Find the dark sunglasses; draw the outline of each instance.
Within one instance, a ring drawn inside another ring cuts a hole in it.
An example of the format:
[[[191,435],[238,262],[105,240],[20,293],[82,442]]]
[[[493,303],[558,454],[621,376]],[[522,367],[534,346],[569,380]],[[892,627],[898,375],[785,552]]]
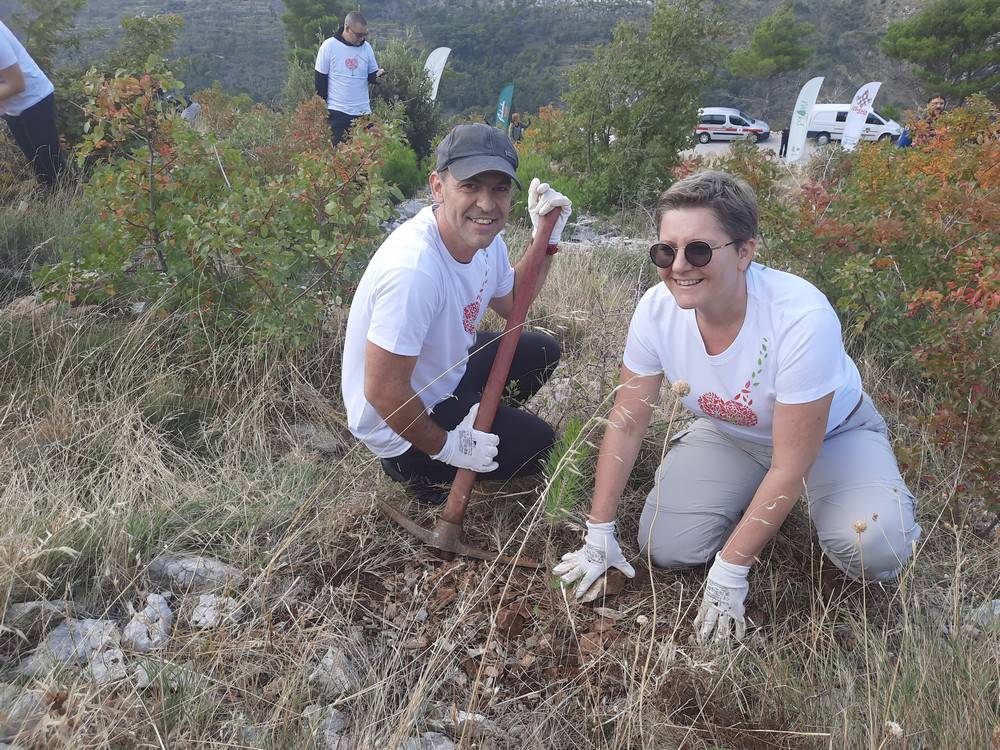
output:
[[[713,251],[741,242],[741,240],[735,240],[713,247],[706,241],[696,240],[687,244],[683,249],[686,260],[692,267],[704,267],[711,261]],[[668,243],[656,243],[651,246],[649,252],[651,262],[658,267],[666,269],[672,267],[678,250]]]

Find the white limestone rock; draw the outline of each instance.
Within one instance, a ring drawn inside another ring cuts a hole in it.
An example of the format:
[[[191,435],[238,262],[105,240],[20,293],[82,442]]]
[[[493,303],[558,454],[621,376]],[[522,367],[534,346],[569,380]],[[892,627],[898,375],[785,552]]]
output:
[[[332,697],[356,690],[361,684],[356,670],[345,650],[336,646],[330,648],[326,653],[319,664],[310,675],[309,681],[323,696]]]
[[[38,646],[32,655],[19,666],[18,671],[22,674],[41,677],[59,665],[86,664],[97,654],[109,649],[118,648],[120,643],[120,633],[115,623],[109,620],[84,619],[80,620],[71,618],[66,620],[50,632]]]
[[[159,594],[148,594],[146,601],[146,605],[143,610],[134,614],[131,620],[124,628],[122,640],[124,645],[136,651],[146,653],[162,647],[168,642],[174,618],[166,597]]]
[[[211,594],[202,594],[199,598],[197,603],[191,613],[190,622],[193,627],[201,629],[216,628],[224,623],[234,623],[239,621],[242,615],[239,603],[231,597],[224,597]]]
[[[240,586],[245,582],[246,578],[242,572],[236,568],[212,558],[195,555],[164,553],[153,559],[148,566],[148,576],[159,584],[175,592],[190,593],[215,593]]]

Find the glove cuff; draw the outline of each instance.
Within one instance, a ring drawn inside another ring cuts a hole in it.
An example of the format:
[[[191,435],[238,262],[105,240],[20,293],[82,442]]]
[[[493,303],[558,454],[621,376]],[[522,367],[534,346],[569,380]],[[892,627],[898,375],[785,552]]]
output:
[[[446,432],[446,440],[441,450],[436,454],[428,456],[433,460],[449,463],[453,453],[453,441],[456,437],[452,431]]]
[[[721,551],[716,554],[714,562],[708,574],[708,578],[717,583],[730,588],[737,588],[742,586],[746,583],[750,569],[750,566],[739,565],[727,562],[721,556]]]
[[[596,523],[589,521],[586,522],[587,531],[584,538],[585,543],[597,546],[603,548],[609,539],[613,540],[617,544],[615,533],[615,521]]]

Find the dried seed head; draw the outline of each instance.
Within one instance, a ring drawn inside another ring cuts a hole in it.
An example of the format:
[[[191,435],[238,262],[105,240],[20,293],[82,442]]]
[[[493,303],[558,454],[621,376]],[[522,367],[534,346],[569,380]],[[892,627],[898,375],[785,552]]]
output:
[[[854,522],[852,526],[856,533],[860,535],[866,531],[867,527],[867,521],[863,519],[859,519]]]
[[[887,720],[884,725],[887,733],[891,736],[897,738],[902,737],[904,733],[902,727],[896,721]]]
[[[636,619],[637,624],[641,627],[645,625],[649,622],[649,618],[645,615],[639,615]]]
[[[690,392],[690,386],[686,380],[677,380],[672,384],[671,389],[674,394],[680,397],[686,397]]]

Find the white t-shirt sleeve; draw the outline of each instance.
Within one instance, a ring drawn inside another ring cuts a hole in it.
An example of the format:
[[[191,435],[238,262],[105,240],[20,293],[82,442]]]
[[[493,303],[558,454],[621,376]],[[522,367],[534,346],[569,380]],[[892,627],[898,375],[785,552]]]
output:
[[[0,36],[0,69],[6,69],[17,63],[17,56],[14,49],[7,39]]]
[[[325,40],[321,45],[318,51],[315,67],[315,71],[324,74],[329,74],[330,62],[330,44],[329,40]]]
[[[845,375],[843,369],[844,355],[840,322],[832,309],[817,309],[808,312],[793,324],[784,334],[776,352],[778,365],[775,377],[775,397],[778,402],[786,404],[808,403],[835,391],[844,385]]]
[[[373,50],[369,44],[368,49],[368,54],[369,62],[368,73],[369,75],[378,71],[378,65]]]
[[[623,358],[623,364],[631,371],[637,375],[645,376],[664,373],[664,368],[656,348],[650,318],[651,296],[647,293],[640,302],[632,316],[628,332]]]
[[[437,286],[427,274],[411,268],[398,268],[389,272],[382,278],[372,294],[373,305],[367,339],[376,345],[392,353],[404,356],[417,356],[421,351],[440,303]]]

